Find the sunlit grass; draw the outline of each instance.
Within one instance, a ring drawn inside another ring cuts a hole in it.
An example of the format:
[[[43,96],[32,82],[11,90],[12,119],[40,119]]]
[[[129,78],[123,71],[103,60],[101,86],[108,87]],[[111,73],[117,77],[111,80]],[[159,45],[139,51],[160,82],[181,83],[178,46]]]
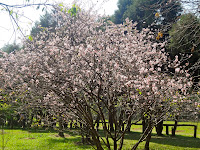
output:
[[[0,130],[0,149],[2,149],[3,144],[2,142],[4,138],[4,146],[7,140],[7,143],[4,150],[90,150],[94,149],[90,146],[81,144],[81,137],[78,135],[72,132],[77,130],[69,131],[65,133],[65,138],[61,138],[56,135],[58,135],[55,131],[51,131],[39,130],[38,131],[32,130],[29,132],[26,130],[16,129],[10,130],[5,128],[3,136]],[[194,138],[193,135],[194,130],[193,127],[177,127],[176,136],[171,138],[171,127],[169,127],[169,135],[165,135],[165,126],[163,132],[163,136],[157,136],[154,128],[153,134],[150,145],[151,150],[200,150],[200,123],[185,122],[185,124],[193,124],[198,125],[197,130],[197,138]],[[131,133],[126,133],[123,149],[126,150],[130,150],[132,146],[136,143],[140,136],[142,130],[142,126],[137,125],[133,125],[131,129]],[[144,142],[139,145],[138,150],[143,150],[145,142]],[[174,122],[164,122],[170,124]],[[179,124],[184,124],[183,121]],[[102,130],[99,131],[103,134]]]
[[[69,135],[65,134],[66,138],[61,138],[57,136],[59,134],[52,132],[29,132],[25,130],[17,130],[19,129],[13,130],[6,130],[8,129],[4,130],[4,134],[3,136],[1,133],[0,138],[0,150],[2,147],[2,139],[4,135],[4,137],[4,144],[7,140],[8,141],[5,149],[8,150],[73,150],[84,149],[88,150],[92,149],[89,145],[76,144],[81,141],[80,136],[73,135]]]

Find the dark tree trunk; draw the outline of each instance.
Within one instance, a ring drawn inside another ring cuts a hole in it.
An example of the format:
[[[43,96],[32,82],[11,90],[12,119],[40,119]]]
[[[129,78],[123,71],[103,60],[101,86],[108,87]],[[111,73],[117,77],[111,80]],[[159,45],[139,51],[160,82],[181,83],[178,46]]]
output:
[[[151,138],[151,130],[146,139],[145,147],[145,150],[149,150],[149,146]]]
[[[114,128],[113,123],[114,125],[113,117],[112,108],[110,112],[109,110],[109,119],[110,131],[113,132],[114,130]]]
[[[99,127],[100,115],[97,115],[96,122],[95,120],[96,127],[96,131],[100,130],[99,129]]]
[[[128,127],[127,132],[130,132],[131,130],[131,119],[132,117],[130,115],[130,119],[128,121],[127,125]],[[128,115],[127,117],[129,117]]]
[[[10,116],[9,120],[8,118],[8,122],[7,126],[11,128],[12,130],[13,128],[13,116]]]
[[[73,120],[71,120],[70,123],[70,129],[74,128],[73,127]]]
[[[124,121],[123,123],[124,117],[123,118],[124,114],[124,110],[121,110],[119,118],[119,126],[121,131],[124,131]]]
[[[123,146],[124,141],[124,137],[123,135],[120,141],[119,149],[117,150],[121,150]]]
[[[63,124],[64,128],[68,128],[68,122],[66,120]]]
[[[28,123],[29,121],[28,128],[30,128],[31,127],[33,120],[34,115],[31,113],[31,116],[27,119],[29,119]]]
[[[158,136],[161,136],[162,135],[163,125],[163,121],[160,121],[156,126],[156,131]]]
[[[62,115],[60,112],[59,116],[58,120],[59,118],[59,133],[58,134],[59,136],[64,138],[63,126],[63,122],[61,114]]]
[[[113,142],[114,142],[114,150],[117,150],[117,142],[115,138]]]
[[[175,133],[177,128],[178,120],[178,116],[176,116],[175,119],[175,123],[173,128],[172,129],[172,136],[175,136]]]
[[[147,126],[146,120],[144,116],[142,118],[142,132],[144,133]]]
[[[150,149],[149,146],[151,138],[152,129],[152,125],[151,118],[149,119],[147,119],[147,123],[148,125],[146,134],[147,136],[145,146],[145,150],[149,150]]]
[[[13,121],[13,116],[11,116],[11,118],[10,122],[11,120],[10,124],[10,128],[13,129],[14,126]]]

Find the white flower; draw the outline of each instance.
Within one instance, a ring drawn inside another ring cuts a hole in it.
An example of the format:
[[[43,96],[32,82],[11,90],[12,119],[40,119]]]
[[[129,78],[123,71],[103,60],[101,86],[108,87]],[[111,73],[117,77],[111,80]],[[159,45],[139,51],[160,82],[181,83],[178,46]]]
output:
[[[177,73],[181,72],[180,71],[180,68],[176,68],[175,71]]]

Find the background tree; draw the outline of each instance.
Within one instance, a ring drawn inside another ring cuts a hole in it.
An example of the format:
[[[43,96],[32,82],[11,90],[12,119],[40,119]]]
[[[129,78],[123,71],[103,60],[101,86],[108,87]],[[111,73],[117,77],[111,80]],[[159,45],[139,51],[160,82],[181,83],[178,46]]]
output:
[[[113,22],[119,24],[119,23],[123,23],[126,18],[128,18],[134,22],[138,22],[137,26],[140,30],[144,27],[146,27],[150,25],[155,22],[155,17],[159,18],[160,16],[159,24],[168,25],[176,20],[178,15],[180,15],[181,9],[181,5],[179,2],[175,1],[170,2],[167,0],[162,1],[160,0],[119,0],[118,3],[118,10],[116,11],[115,12],[114,16],[112,16]]]
[[[21,49],[21,47],[18,43],[17,45],[15,42],[12,44],[7,44],[2,47],[1,50],[7,53],[10,53]]]
[[[169,30],[170,40],[167,49],[170,53],[170,55],[173,59],[175,55],[179,55],[184,54],[192,55],[188,61],[189,65],[189,66],[193,66],[194,64],[199,62],[200,54],[200,21],[198,17],[193,14],[189,13],[190,14],[185,14],[181,16],[180,20],[173,24],[173,25],[170,31]],[[199,79],[199,73],[200,75],[199,69],[195,68],[196,69],[189,70],[194,73],[193,74],[194,79],[192,80],[196,83],[198,83]]]
[[[182,15],[179,21],[178,21],[174,24],[173,25],[169,33],[170,37],[170,39],[169,48],[171,49],[170,53],[174,56],[180,53],[184,53],[191,54],[193,53],[195,58],[192,60],[198,60],[199,56],[199,52],[200,44],[199,39],[200,41],[200,21],[197,17],[192,14],[186,14]],[[194,65],[194,62],[193,63]]]
[[[31,36],[35,36],[41,32],[42,31],[46,29],[44,28],[51,28],[49,27],[55,28],[57,23],[55,19],[55,17],[53,17],[53,11],[47,12],[46,10],[46,13],[42,16],[41,16],[39,21],[36,21],[34,27],[32,27],[31,31],[30,35],[31,33]]]

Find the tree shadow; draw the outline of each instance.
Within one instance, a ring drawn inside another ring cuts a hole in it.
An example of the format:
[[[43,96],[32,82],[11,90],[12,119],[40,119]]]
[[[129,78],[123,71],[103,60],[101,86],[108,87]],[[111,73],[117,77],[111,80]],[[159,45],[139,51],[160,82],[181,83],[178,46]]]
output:
[[[200,138],[189,137],[180,135],[176,135],[175,137],[169,136],[171,135],[167,135],[157,136],[154,132],[152,135],[151,141],[149,142],[154,143],[155,143],[163,145],[168,145],[180,147],[187,148],[185,147],[195,148],[199,149],[200,147]],[[135,132],[131,131],[131,132],[125,134],[125,140],[139,140],[142,135],[142,133],[140,132]],[[102,137],[104,135],[102,130],[99,131],[99,132]]]
[[[49,142],[49,147],[55,147],[53,146],[58,145],[66,143],[73,143],[73,144],[72,146],[77,149],[87,149],[91,148],[91,145],[82,144],[80,141],[81,141],[81,138],[79,137],[75,137],[71,138],[52,138],[47,140],[48,144]],[[70,148],[72,148],[71,146]]]
[[[49,129],[48,130],[42,129],[21,129],[31,133],[58,133],[58,131],[51,129],[53,130]]]
[[[182,147],[199,148],[200,148],[200,138],[189,137],[180,135],[177,135],[173,137],[169,135],[167,135],[157,136],[156,134],[152,134],[152,137],[150,142],[159,144],[164,145],[168,145]],[[138,140],[142,134],[140,133],[142,132],[130,132],[125,135],[125,139],[134,140]]]
[[[176,135],[175,137],[169,136],[162,136],[160,137],[156,135],[154,135],[151,140],[151,142],[160,144],[165,145],[169,145],[181,147],[199,148],[200,148],[200,138],[189,137],[180,135]]]

